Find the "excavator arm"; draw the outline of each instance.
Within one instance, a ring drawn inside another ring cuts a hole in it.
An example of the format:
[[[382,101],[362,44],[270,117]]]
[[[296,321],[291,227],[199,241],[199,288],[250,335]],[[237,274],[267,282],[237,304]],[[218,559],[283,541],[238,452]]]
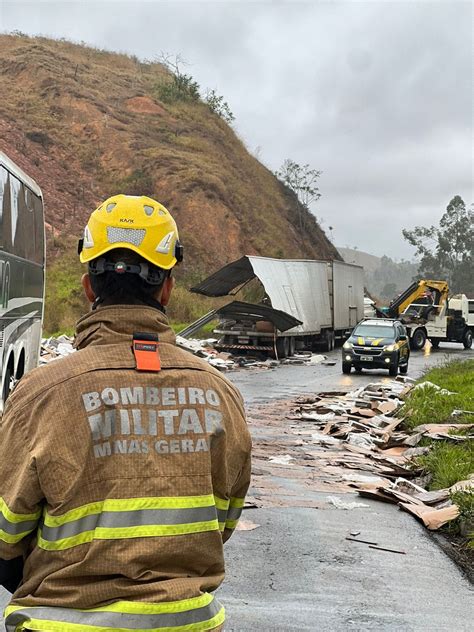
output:
[[[438,314],[439,314],[444,304],[447,300],[449,291],[449,287],[447,281],[427,280],[421,280],[411,285],[395,299],[391,302],[386,314],[392,318],[397,318],[406,310],[409,305],[416,303],[418,299],[426,296],[427,291],[433,292],[435,297],[433,304]]]

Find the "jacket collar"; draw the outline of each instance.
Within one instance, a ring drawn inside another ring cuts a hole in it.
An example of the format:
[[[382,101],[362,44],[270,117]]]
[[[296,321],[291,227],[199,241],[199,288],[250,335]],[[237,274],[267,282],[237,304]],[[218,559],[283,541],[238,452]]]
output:
[[[157,333],[160,342],[175,344],[176,338],[165,315],[158,310],[147,306],[135,305],[119,305],[117,306],[104,306],[88,313],[79,319],[76,325],[76,333],[74,344],[75,349],[82,349],[90,345],[96,345],[115,344],[123,342],[131,342],[132,335],[136,332]]]

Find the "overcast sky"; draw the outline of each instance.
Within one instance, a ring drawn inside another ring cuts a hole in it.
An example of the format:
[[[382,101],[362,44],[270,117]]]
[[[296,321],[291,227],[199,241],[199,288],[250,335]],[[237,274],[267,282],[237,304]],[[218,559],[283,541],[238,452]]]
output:
[[[322,171],[320,186],[322,197],[312,208],[326,229],[332,225],[335,244],[356,246],[373,254],[410,258],[414,252],[402,238],[401,228],[437,223],[450,199],[459,193],[468,205],[473,201],[473,3],[452,1],[303,2],[237,1],[93,1],[31,2],[0,0],[0,29],[62,37],[153,59],[162,51],[181,54],[190,64],[188,70],[204,88],[213,88],[224,95],[236,117],[235,128],[251,151],[274,171],[288,157]]]

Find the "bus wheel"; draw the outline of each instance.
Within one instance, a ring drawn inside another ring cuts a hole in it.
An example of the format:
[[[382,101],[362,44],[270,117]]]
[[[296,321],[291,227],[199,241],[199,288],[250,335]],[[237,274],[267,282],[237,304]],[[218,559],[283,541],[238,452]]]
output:
[[[6,369],[4,378],[3,391],[3,402],[5,403],[10,393],[11,389],[11,385],[13,374],[13,368],[11,362],[9,362]]]
[[[472,347],[473,337],[471,329],[467,329],[464,334],[462,342],[465,349],[469,349]]]

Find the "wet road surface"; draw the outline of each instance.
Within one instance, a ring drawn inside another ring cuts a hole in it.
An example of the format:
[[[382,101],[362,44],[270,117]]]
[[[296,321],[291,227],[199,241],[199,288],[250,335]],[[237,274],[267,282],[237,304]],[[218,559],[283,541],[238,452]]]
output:
[[[256,530],[236,532],[226,546],[227,576],[225,585],[217,592],[228,613],[225,630],[252,632],[291,631],[333,632],[373,630],[395,632],[419,632],[466,631],[472,629],[473,601],[472,587],[457,568],[416,521],[393,506],[363,499],[369,507],[345,511],[334,508],[321,510],[296,507],[253,509],[244,511],[244,518],[260,525]],[[270,370],[246,370],[230,373],[229,377],[240,389],[248,406],[325,390],[352,389],[363,383],[388,379],[387,371],[366,371],[362,374],[342,375],[340,364],[341,352],[338,348],[327,356],[337,361],[335,366],[286,365]],[[458,345],[447,345],[435,351],[427,347],[426,352],[412,353],[408,376],[416,378],[429,368],[453,359],[474,358],[474,350],[466,352]],[[406,555],[378,551],[344,539],[353,530],[361,532],[360,538],[377,541],[379,545],[406,551]],[[9,594],[0,587],[0,609],[8,602]],[[312,493],[311,498],[325,500],[328,494]],[[343,499],[360,500],[357,496],[343,495]]]
[[[322,510],[296,507],[244,510],[244,518],[260,525],[256,530],[237,532],[226,546],[227,580],[219,592],[228,614],[226,631],[288,631],[339,632],[357,630],[436,632],[457,630],[462,632],[472,629],[473,601],[472,586],[416,520],[391,505],[367,500],[351,494],[337,495],[344,500],[363,502],[369,507],[349,510],[330,508]],[[228,376],[240,388],[248,407],[281,398],[291,398],[305,393],[344,388],[352,389],[363,383],[389,379],[386,371],[366,371],[362,374],[342,375],[340,363],[341,349],[327,355],[337,360],[336,366],[283,366],[268,371],[243,371]],[[466,352],[458,345],[447,345],[435,351],[427,345],[425,352],[412,353],[408,376],[417,378],[430,367],[455,359],[474,358],[474,350]],[[361,532],[359,538],[377,542],[381,546],[406,551],[405,555],[375,550],[345,539],[353,530]],[[312,493],[312,499],[326,501],[327,493]]]

